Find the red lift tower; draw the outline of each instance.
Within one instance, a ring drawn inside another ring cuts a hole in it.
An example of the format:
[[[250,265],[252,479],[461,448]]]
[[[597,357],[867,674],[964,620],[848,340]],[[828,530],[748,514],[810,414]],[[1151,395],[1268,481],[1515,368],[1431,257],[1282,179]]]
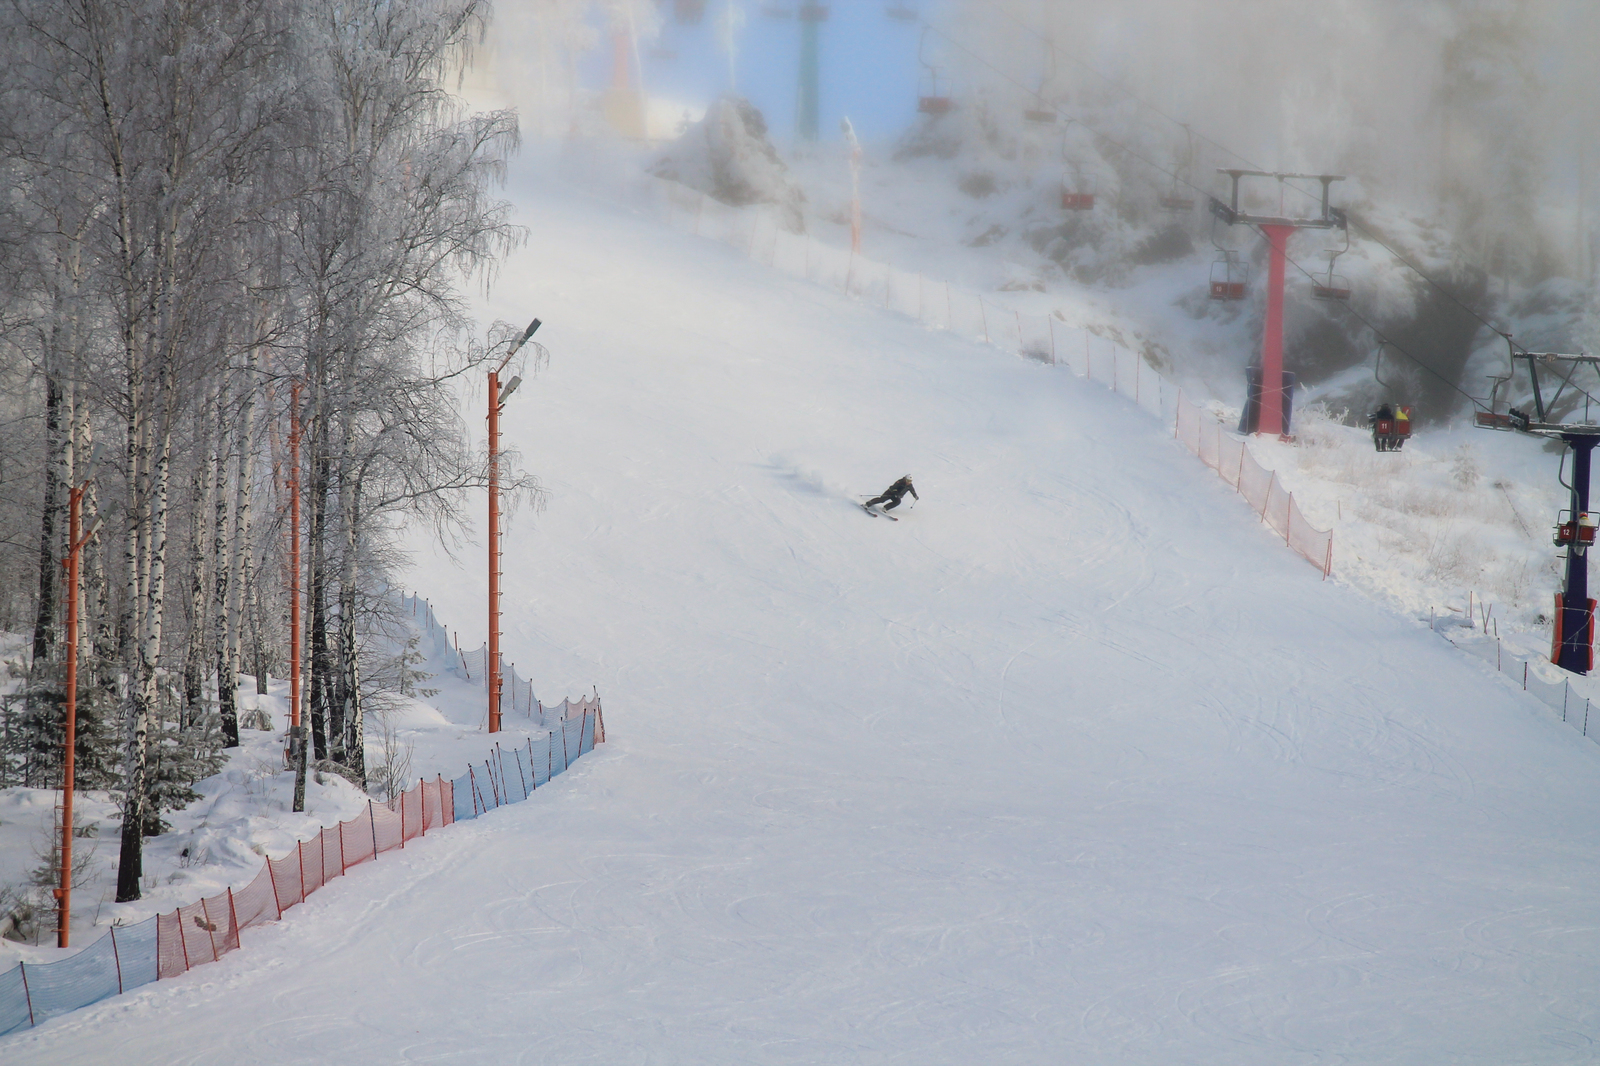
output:
[[[1283,371],[1283,311],[1288,239],[1299,229],[1345,229],[1347,224],[1344,212],[1330,206],[1330,185],[1344,176],[1282,173],[1232,169],[1221,169],[1231,180],[1231,198],[1227,204],[1212,196],[1209,206],[1213,215],[1227,225],[1256,225],[1267,239],[1270,247],[1266,312],[1261,350],[1259,386],[1254,381],[1247,399],[1243,431],[1284,437],[1289,433],[1288,400],[1292,381]],[[1275,178],[1280,184],[1280,215],[1249,214],[1239,209],[1240,180],[1246,177]],[[1282,213],[1283,182],[1293,179],[1315,180],[1321,183],[1320,216],[1293,218]]]

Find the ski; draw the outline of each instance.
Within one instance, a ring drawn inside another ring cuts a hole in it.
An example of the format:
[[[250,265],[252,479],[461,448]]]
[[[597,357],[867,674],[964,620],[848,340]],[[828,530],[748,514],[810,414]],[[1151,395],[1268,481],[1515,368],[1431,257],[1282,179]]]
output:
[[[893,521],[898,521],[897,517],[887,513],[875,510],[865,504],[860,505],[865,512],[874,517],[883,517]]]

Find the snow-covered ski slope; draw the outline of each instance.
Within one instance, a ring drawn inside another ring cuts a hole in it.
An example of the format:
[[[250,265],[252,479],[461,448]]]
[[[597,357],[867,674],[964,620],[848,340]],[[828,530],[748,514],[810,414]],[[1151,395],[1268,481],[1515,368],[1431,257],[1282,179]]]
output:
[[[1035,1063],[1517,1063],[1592,1061],[1600,1010],[1600,751],[1529,698],[1416,623],[1377,606],[1294,556],[1151,416],[1062,370],[1009,357],[752,265],[731,248],[673,233],[540,173],[513,186],[532,239],[504,268],[492,304],[509,321],[541,316],[553,364],[507,403],[508,434],[551,493],[545,512],[516,518],[507,542],[507,656],[550,693],[601,689],[610,741],[531,800],[437,835],[344,877],[220,963],[65,1017],[0,1045],[6,1063]],[[424,552],[412,578],[444,617],[465,625],[482,612],[481,549],[454,563]],[[896,524],[867,519],[854,501],[911,472],[923,499]]]

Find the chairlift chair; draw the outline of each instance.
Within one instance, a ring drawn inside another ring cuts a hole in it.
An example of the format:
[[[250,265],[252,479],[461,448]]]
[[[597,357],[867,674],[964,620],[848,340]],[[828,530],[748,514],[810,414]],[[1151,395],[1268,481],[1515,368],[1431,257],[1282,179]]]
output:
[[[1393,404],[1385,401],[1367,419],[1372,429],[1375,448],[1378,452],[1399,451],[1411,435],[1413,408],[1407,405]],[[1387,342],[1380,341],[1375,355],[1374,370],[1375,381],[1385,390],[1392,393],[1392,385],[1382,380],[1381,373],[1382,352]]]
[[[1188,126],[1184,124],[1183,128],[1186,136],[1186,148],[1184,158],[1174,166],[1170,191],[1160,196],[1160,204],[1163,209],[1176,213],[1193,211],[1196,202],[1192,197],[1184,195],[1180,189],[1180,179],[1184,185],[1189,184],[1188,176],[1192,170],[1194,152],[1193,145],[1193,138]]]
[[[1057,120],[1057,115],[1055,111],[1050,109],[1035,108],[1024,110],[1023,115],[1025,122],[1035,125],[1053,125]]]
[[[932,116],[943,116],[954,109],[953,100],[947,95],[940,95],[939,90],[938,68],[925,57],[925,48],[929,26],[925,26],[919,39],[918,60],[927,72],[922,78],[918,101],[918,112]]]
[[[1347,279],[1334,273],[1334,265],[1338,257],[1349,250],[1348,226],[1341,211],[1338,215],[1339,227],[1344,230],[1345,242],[1342,248],[1325,250],[1322,254],[1328,258],[1328,271],[1326,276],[1312,278],[1312,294],[1315,298],[1326,300],[1348,301],[1352,294],[1351,286]]]
[[[1096,187],[1093,178],[1084,176],[1074,164],[1064,163],[1063,175],[1061,187],[1061,206],[1064,211],[1087,211],[1094,210]],[[1067,143],[1066,139],[1067,131],[1063,130],[1062,150],[1065,157]]]
[[[1072,188],[1064,179],[1061,194],[1061,205],[1063,210],[1076,211],[1085,211],[1092,210],[1095,205],[1095,194],[1092,183],[1082,184]]]
[[[674,16],[676,23],[688,25],[701,23],[704,14],[705,0],[674,0]]]
[[[1219,249],[1220,254],[1210,267],[1209,297],[1214,300],[1232,301],[1245,299],[1249,276],[1249,266],[1234,249]]]
[[[1413,407],[1405,405],[1394,405],[1385,403],[1379,406],[1369,418],[1376,450],[1380,452],[1399,451],[1411,435]]]

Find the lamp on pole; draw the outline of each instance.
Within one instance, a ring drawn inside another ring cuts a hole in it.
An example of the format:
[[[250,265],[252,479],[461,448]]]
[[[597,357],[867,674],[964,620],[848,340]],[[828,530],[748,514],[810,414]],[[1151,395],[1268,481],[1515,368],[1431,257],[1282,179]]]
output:
[[[485,674],[488,691],[488,732],[499,732],[501,726],[500,603],[501,553],[500,544],[499,455],[499,415],[504,404],[521,383],[521,377],[514,375],[502,387],[499,376],[501,371],[540,326],[542,322],[536,318],[512,344],[497,366],[488,373],[488,640]]]
[[[93,477],[93,468],[100,454],[98,445],[91,456],[85,476],[69,489],[69,549],[63,564],[67,570],[68,593],[66,628],[67,659],[66,664],[62,792],[61,859],[59,886],[54,893],[58,903],[58,948],[69,947],[72,876],[73,806],[75,783],[76,705],[80,590],[79,563],[82,548],[97,531],[102,517],[96,516],[85,531],[81,529],[83,498]]]

